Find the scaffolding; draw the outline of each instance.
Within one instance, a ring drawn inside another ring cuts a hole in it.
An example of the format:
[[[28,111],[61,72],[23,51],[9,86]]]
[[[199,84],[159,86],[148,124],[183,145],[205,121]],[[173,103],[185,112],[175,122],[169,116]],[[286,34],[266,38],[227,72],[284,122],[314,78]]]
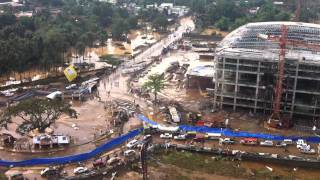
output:
[[[215,65],[216,72],[214,80],[215,84],[215,89],[214,102],[215,108],[231,107],[235,111],[238,109],[248,109],[256,113],[259,112],[270,114],[273,107],[274,90],[277,77],[277,65],[279,58],[279,45],[275,42],[263,40],[258,38],[258,34],[262,34],[278,36],[281,34],[281,24],[288,26],[288,39],[305,41],[311,44],[320,44],[320,25],[303,23],[285,22],[266,22],[264,23],[251,23],[243,26],[231,33],[219,44],[216,52]],[[310,124],[314,121],[306,121],[307,119],[312,120],[317,120],[320,116],[320,107],[319,103],[320,91],[320,53],[303,47],[288,47],[287,52],[285,66],[283,94],[281,98],[281,113],[286,115],[295,120],[303,120],[305,124]]]

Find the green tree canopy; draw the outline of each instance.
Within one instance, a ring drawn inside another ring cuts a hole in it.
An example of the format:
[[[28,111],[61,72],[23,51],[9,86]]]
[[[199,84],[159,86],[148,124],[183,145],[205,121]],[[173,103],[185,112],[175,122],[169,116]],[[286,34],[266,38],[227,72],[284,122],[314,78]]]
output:
[[[13,122],[11,117],[18,117],[23,120],[21,124],[20,123],[17,129],[17,132],[22,133],[26,133],[34,129],[38,128],[39,132],[44,132],[44,130],[52,124],[59,118],[62,113],[68,113],[72,112],[75,113],[75,110],[71,109],[71,106],[63,101],[59,100],[52,100],[32,98],[27,100],[22,101],[15,105],[11,106],[2,112],[0,116],[0,126],[7,128],[8,124]]]
[[[155,102],[157,102],[157,94],[162,90],[165,88],[165,83],[164,76],[159,74],[155,74],[148,76],[148,81],[147,81],[143,84],[143,88],[151,91],[154,93]]]

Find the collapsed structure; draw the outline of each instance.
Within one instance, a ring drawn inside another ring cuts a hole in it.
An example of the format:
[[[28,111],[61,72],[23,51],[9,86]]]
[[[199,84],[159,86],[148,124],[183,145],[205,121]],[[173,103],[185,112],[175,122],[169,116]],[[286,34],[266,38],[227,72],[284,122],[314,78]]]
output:
[[[274,90],[276,83],[278,69],[279,55],[279,43],[258,38],[259,33],[270,36],[277,36],[281,35],[281,26],[284,25],[288,28],[287,40],[301,41],[313,45],[320,45],[320,25],[306,23],[288,22],[263,22],[261,23],[249,23],[233,31],[220,42],[216,50],[215,65],[216,74],[214,80],[215,85],[214,102],[214,107],[220,109],[230,107],[234,110],[241,109],[246,109],[255,112],[271,113],[273,106],[273,100],[275,95]],[[308,46],[288,46],[286,52],[286,56],[284,69],[283,92],[281,99],[281,113],[288,116],[295,121],[299,120],[303,120],[304,124],[311,124],[320,117],[320,112],[320,48],[311,48]]]

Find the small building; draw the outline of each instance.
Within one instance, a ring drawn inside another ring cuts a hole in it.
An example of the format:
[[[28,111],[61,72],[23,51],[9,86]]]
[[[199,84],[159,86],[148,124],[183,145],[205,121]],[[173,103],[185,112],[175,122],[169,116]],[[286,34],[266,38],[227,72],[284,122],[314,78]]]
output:
[[[40,135],[33,137],[33,144],[34,146],[38,146],[41,150],[42,147],[48,147],[52,148],[54,146],[66,145],[70,144],[70,136],[58,135],[54,135],[40,134]]]
[[[2,134],[0,134],[0,146],[5,147],[13,147],[14,143],[17,139],[10,134],[4,133]]]
[[[173,8],[173,3],[163,3],[158,7],[163,8],[169,8],[167,9],[172,8]]]
[[[46,96],[47,98],[53,100],[58,98],[62,99],[62,92],[60,91],[56,91],[54,92],[53,92]]]
[[[273,4],[276,5],[280,6],[284,5],[284,2],[282,1],[274,1]]]

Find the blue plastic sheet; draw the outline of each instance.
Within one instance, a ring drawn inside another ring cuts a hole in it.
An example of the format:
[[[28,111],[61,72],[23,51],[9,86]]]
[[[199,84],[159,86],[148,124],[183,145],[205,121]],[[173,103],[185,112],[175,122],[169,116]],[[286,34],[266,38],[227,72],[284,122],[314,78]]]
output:
[[[184,131],[195,131],[201,133],[220,133],[225,136],[232,137],[254,138],[258,138],[271,140],[275,140],[292,139],[294,142],[298,139],[304,139],[308,142],[316,143],[320,143],[320,137],[316,136],[302,136],[304,137],[298,136],[286,136],[269,134],[259,133],[252,133],[244,131],[242,131],[236,132],[229,129],[219,128],[211,128],[204,126],[198,126],[180,125],[179,128]],[[140,120],[153,125],[157,125],[159,124],[149,119],[142,115],[138,115],[138,116]]]
[[[142,132],[143,128],[141,128],[132,131],[124,135],[118,137],[102,145],[91,151],[86,153],[68,156],[61,157],[45,158],[36,158],[28,160],[18,161],[10,161],[0,160],[0,166],[12,166],[10,167],[29,166],[51,164],[64,164],[78,162],[87,160],[96,156],[108,150],[110,150],[115,147],[136,136],[141,132]]]
[[[143,115],[139,114],[138,117],[141,121],[145,122],[152,125],[157,125],[159,124],[155,122],[151,120],[150,120]]]

